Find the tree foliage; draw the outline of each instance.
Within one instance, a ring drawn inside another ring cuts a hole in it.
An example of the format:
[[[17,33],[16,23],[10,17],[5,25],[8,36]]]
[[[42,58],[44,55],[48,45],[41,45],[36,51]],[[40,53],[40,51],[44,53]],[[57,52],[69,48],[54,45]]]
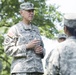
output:
[[[49,38],[53,38],[54,34],[58,33],[58,31],[55,24],[53,23],[56,22],[61,22],[61,13],[60,13],[56,10],[58,7],[59,6],[50,5],[48,6],[45,1],[47,0],[22,0],[22,1],[20,0],[1,0],[0,5],[0,19],[1,17],[0,22],[0,32],[1,30],[0,39],[0,60],[2,61],[3,67],[2,72],[0,72],[1,73],[0,75],[10,75],[10,66],[11,58],[8,58],[6,54],[4,53],[3,44],[4,37],[3,37],[6,33],[8,29],[9,28],[13,25],[20,21],[21,19],[21,17],[19,13],[19,6],[22,2],[23,1],[23,2],[26,1],[24,2],[28,1],[34,3],[36,9],[35,11],[35,15],[34,19],[32,23],[38,26],[40,30],[41,34],[41,35],[45,36]]]
[[[35,4],[35,6],[37,9],[35,11],[35,16],[33,22],[35,25],[39,26],[42,36],[43,35],[50,38],[55,34],[53,33],[57,33],[57,30],[54,24],[55,21],[60,22],[61,20],[60,14],[61,15],[56,9],[59,8],[52,5],[48,6],[47,6],[45,2],[45,0],[26,0],[24,1],[29,1]],[[1,0],[2,2],[2,4],[0,6],[0,12],[1,18],[0,27],[6,26],[4,27],[9,27],[15,24],[20,20],[21,20],[21,17],[19,13],[19,5],[23,2],[18,2],[21,0],[12,0],[14,1],[9,0],[5,1],[7,0]]]

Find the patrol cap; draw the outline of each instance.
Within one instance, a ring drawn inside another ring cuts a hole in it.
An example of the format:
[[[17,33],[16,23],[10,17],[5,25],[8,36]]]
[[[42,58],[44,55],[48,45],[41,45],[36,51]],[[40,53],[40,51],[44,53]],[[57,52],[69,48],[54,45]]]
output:
[[[63,38],[67,39],[65,38],[67,38],[66,34],[59,34],[58,37],[58,39]]]
[[[33,4],[29,2],[25,2],[21,4],[20,7],[21,10],[34,10],[35,8],[34,9],[34,4]]]
[[[64,25],[65,25],[72,28],[76,27],[76,13],[68,13],[64,15]]]

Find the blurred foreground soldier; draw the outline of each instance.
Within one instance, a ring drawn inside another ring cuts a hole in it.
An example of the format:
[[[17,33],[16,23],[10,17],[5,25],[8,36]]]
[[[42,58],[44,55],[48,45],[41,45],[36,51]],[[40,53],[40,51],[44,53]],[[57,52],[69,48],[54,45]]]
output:
[[[32,24],[31,23],[32,20],[34,16],[34,9],[35,9],[33,4],[28,2],[24,3],[23,2],[20,6],[20,13],[22,17],[22,21],[11,27],[8,32],[6,38],[5,36],[4,45],[4,49],[6,53],[7,54],[13,57],[13,59],[11,67],[11,75],[42,75],[44,72],[43,71],[42,58],[44,58],[44,46],[41,38],[40,33],[38,29],[38,27],[37,27]]]
[[[50,59],[49,60],[49,65],[47,75],[76,75],[76,14],[71,13],[73,14],[71,14],[69,13],[65,15],[64,18],[64,31],[66,35],[67,33],[68,37],[64,42],[63,42],[58,45],[53,52],[53,53]]]
[[[59,34],[57,39],[58,43],[60,43],[66,40],[67,38],[66,34]],[[47,69],[48,68],[49,60],[51,56],[54,49],[52,49],[48,55],[46,59],[45,68]]]

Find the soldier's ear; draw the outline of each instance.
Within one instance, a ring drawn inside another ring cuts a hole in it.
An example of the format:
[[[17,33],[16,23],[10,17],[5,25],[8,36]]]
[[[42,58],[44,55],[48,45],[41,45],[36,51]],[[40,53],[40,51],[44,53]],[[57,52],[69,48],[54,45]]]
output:
[[[64,31],[66,35],[68,32],[67,28],[68,27],[64,26]]]
[[[23,14],[23,10],[20,10],[19,12],[21,16],[25,16]]]
[[[21,15],[22,11],[22,10],[20,10],[19,12]]]

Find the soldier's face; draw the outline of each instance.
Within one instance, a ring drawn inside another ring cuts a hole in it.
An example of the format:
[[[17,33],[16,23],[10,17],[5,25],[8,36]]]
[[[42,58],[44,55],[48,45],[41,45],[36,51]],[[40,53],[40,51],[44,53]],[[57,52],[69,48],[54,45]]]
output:
[[[58,41],[59,43],[65,41],[67,39],[63,38],[59,38]]]
[[[27,21],[32,21],[34,16],[34,10],[23,10],[22,9],[21,14],[24,20],[25,19]]]

